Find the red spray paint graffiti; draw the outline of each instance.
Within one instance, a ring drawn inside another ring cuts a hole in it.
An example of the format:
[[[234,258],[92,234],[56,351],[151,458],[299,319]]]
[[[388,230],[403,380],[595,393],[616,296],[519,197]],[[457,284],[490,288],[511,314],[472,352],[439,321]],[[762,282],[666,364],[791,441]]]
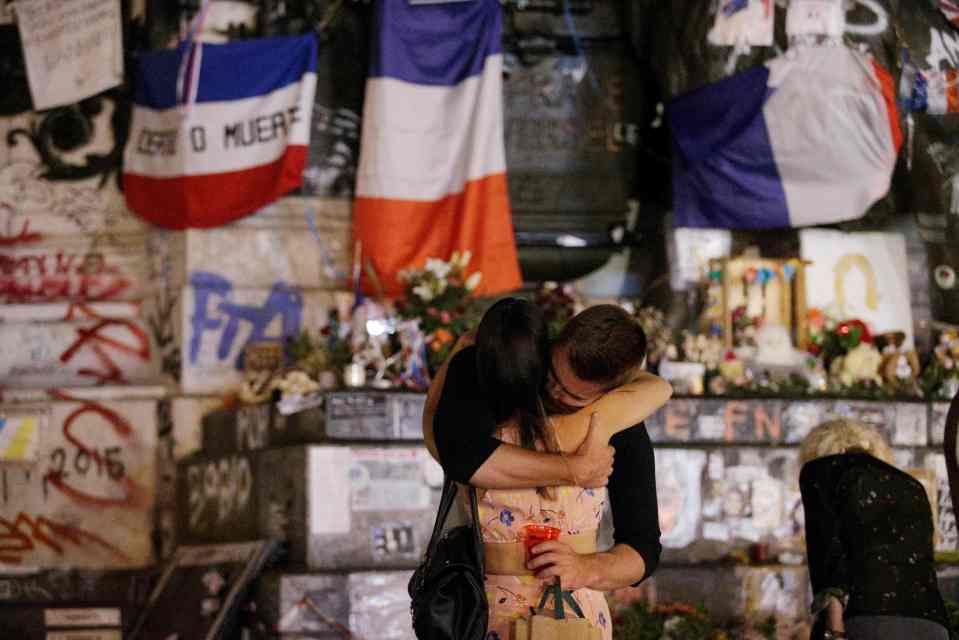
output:
[[[123,384],[128,382],[107,349],[131,355],[144,361],[149,361],[151,353],[149,338],[144,330],[139,327],[134,321],[127,319],[104,318],[85,305],[71,305],[64,319],[66,321],[76,320],[78,314],[99,321],[90,328],[77,328],[77,340],[62,353],[59,359],[61,363],[68,364],[83,348],[90,348],[103,368],[102,369],[82,368],[78,370],[78,375],[96,378],[97,384],[116,383]],[[121,327],[132,339],[129,343],[104,334],[112,327]]]
[[[55,399],[82,403],[80,407],[71,412],[64,422],[63,431],[65,439],[77,449],[78,454],[85,456],[101,469],[105,469],[110,480],[119,484],[123,490],[121,497],[112,497],[95,495],[72,486],[68,481],[68,474],[63,465],[47,471],[43,478],[44,487],[52,487],[71,499],[81,504],[94,507],[121,507],[135,509],[146,509],[152,504],[152,496],[148,490],[140,486],[127,475],[122,461],[112,455],[114,449],[100,450],[89,446],[76,437],[72,432],[75,421],[82,416],[90,413],[100,416],[108,427],[117,435],[128,441],[133,435],[133,429],[127,421],[113,410],[96,402],[78,400],[58,390],[48,392]]]
[[[0,297],[7,302],[48,302],[62,300],[77,300],[100,301],[116,299],[134,284],[116,265],[108,264],[102,253],[70,253],[60,250],[55,253],[41,253],[22,255],[0,255]],[[19,244],[26,241],[39,239],[39,235],[29,233],[26,222],[20,236],[0,238],[0,246]]]
[[[63,555],[66,543],[86,548],[95,547],[127,563],[131,559],[119,549],[96,534],[76,526],[56,522],[44,516],[34,516],[21,512],[12,523],[0,516],[0,563],[13,564],[21,564],[24,555],[35,550],[39,543],[59,555]]]
[[[18,233],[14,231],[14,222],[15,212],[14,207],[5,202],[0,202],[0,213],[6,220],[4,227],[0,232],[0,247],[8,246],[12,246],[34,242],[42,239],[41,234],[29,231],[29,220],[24,220]]]

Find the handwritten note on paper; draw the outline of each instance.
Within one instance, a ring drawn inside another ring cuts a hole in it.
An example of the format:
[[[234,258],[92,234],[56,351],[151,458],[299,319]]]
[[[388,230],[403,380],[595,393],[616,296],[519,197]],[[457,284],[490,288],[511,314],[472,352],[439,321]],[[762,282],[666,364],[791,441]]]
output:
[[[71,104],[116,86],[123,81],[122,26],[120,0],[18,0],[13,5],[22,41],[31,92],[35,109],[39,110]]]

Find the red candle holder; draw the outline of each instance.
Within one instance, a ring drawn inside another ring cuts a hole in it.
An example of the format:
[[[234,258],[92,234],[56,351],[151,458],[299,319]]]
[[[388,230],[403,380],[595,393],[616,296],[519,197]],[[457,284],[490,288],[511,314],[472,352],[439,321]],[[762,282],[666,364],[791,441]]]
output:
[[[524,526],[522,539],[526,549],[526,559],[528,563],[533,558],[532,548],[543,542],[553,540],[557,540],[560,536],[562,530],[560,528],[539,524],[528,524]]]

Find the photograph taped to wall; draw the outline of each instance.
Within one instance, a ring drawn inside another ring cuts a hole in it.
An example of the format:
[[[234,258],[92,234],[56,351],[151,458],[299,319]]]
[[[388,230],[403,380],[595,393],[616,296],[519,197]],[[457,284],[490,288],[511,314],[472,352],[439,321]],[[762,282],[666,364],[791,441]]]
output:
[[[807,309],[819,309],[838,321],[853,319],[863,320],[875,334],[897,331],[905,333],[904,348],[911,348],[913,344],[913,327],[905,239],[901,234],[877,232],[853,233],[815,229],[807,229],[800,232],[801,258],[811,263],[806,268],[806,293]]]

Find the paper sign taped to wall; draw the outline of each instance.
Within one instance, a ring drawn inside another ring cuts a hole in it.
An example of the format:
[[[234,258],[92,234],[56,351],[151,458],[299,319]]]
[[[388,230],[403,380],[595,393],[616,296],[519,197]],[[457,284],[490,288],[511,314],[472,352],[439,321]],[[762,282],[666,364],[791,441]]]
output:
[[[312,447],[309,452],[309,513],[310,533],[314,535],[331,534],[339,535],[351,533],[350,487],[349,471],[352,460],[350,447]]]
[[[34,414],[0,414],[0,462],[32,462],[37,459],[40,436],[47,422],[47,415],[42,413]]]
[[[28,78],[35,110],[39,110],[72,104],[121,84],[123,80],[123,49],[120,0],[60,0],[56,2],[15,2],[14,9],[22,43]]]

